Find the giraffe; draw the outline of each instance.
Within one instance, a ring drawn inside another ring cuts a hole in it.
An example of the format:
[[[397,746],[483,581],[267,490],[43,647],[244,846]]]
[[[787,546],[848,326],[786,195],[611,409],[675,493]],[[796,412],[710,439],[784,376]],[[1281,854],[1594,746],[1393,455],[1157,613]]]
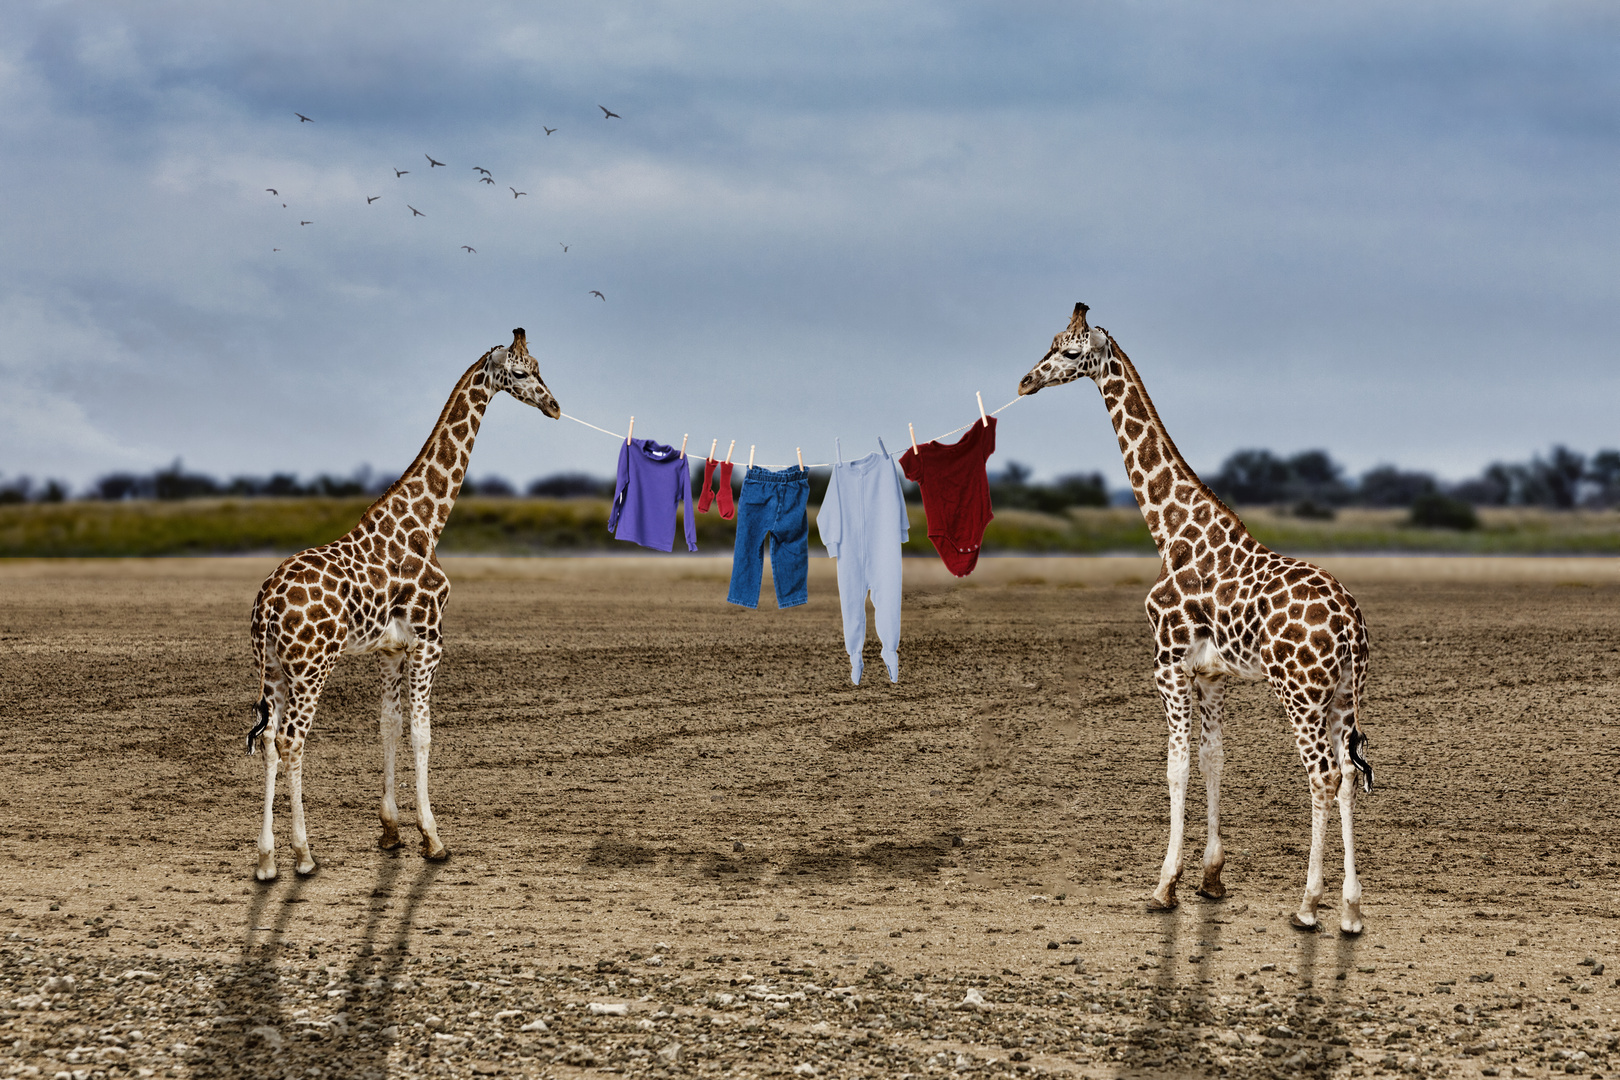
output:
[[[1106,330],[1088,325],[1086,304],[1076,304],[1070,323],[1019,385],[1020,397],[1085,376],[1097,382],[1115,429],[1133,491],[1164,564],[1144,603],[1155,640],[1154,679],[1166,711],[1169,733],[1167,772],[1171,807],[1170,840],[1149,910],[1172,910],[1180,877],[1192,724],[1200,721],[1199,762],[1208,793],[1208,834],[1199,896],[1219,900],[1224,856],[1219,827],[1219,788],[1224,755],[1220,722],[1227,680],[1266,681],[1286,710],[1312,793],[1312,836],[1304,898],[1290,922],[1300,930],[1317,930],[1327,817],[1337,795],[1345,859],[1341,929],[1346,936],[1362,933],[1361,887],[1355,868],[1352,822],[1355,773],[1359,772],[1365,792],[1372,791],[1373,771],[1361,752],[1367,740],[1358,723],[1369,653],[1365,622],[1355,600],[1329,573],[1309,563],[1274,553],[1253,539],[1237,516],[1199,479],[1173,444],[1133,364]]]
[[[339,656],[372,653],[381,657],[383,772],[380,848],[401,847],[395,789],[395,760],[408,696],[418,815],[424,857],[435,860],[447,858],[428,799],[427,770],[431,739],[429,701],[433,676],[443,652],[440,623],[451,585],[435,557],[435,548],[464,480],[473,443],[490,400],[503,390],[554,419],[562,414],[518,328],[510,346],[490,349],[459,378],[426,443],[411,465],[342,538],[287,558],[265,581],[255,601],[249,632],[263,692],[255,708],[258,719],[246,739],[249,755],[262,744],[267,769],[263,825],[258,842],[257,880],[268,881],[277,875],[272,815],[279,760],[286,757],[296,872],[304,876],[316,870],[305,827],[301,771],[304,747],[325,680]]]

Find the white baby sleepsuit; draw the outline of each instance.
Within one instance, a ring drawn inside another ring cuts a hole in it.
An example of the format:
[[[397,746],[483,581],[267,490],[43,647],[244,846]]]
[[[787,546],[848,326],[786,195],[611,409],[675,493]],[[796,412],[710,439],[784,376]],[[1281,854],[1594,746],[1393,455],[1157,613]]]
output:
[[[836,559],[846,649],[851,661],[851,681],[859,685],[863,670],[862,651],[866,634],[866,598],[870,592],[883,661],[892,682],[897,682],[902,590],[901,544],[909,537],[909,522],[896,465],[879,439],[880,452],[851,462],[838,461],[833,468],[829,485],[817,518],[818,533],[830,556]]]

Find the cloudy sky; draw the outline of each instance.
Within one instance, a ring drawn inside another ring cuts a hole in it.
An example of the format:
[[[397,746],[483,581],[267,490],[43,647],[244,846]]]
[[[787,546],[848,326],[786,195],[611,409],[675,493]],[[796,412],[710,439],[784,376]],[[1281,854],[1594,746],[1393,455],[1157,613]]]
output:
[[[87,480],[173,461],[216,474],[400,469],[415,453],[462,369],[521,325],[566,413],[673,442],[757,444],[760,462],[827,461],[839,436],[848,455],[945,431],[1007,401],[1079,299],[1133,356],[1176,441],[1195,467],[1211,472],[1235,448],[1326,449],[1355,472],[1386,461],[1455,478],[1562,443],[1587,451],[1620,443],[1616,317],[1620,312],[1620,18],[1609,3],[1304,4],[1090,3],[410,3],[15,2],[0,11],[0,471]],[[1004,412],[996,462],[1023,461],[1044,477],[1093,468],[1124,481],[1099,396],[1086,383],[1049,390]],[[567,469],[612,473],[613,440],[503,399],[490,409],[472,469],[523,480]]]

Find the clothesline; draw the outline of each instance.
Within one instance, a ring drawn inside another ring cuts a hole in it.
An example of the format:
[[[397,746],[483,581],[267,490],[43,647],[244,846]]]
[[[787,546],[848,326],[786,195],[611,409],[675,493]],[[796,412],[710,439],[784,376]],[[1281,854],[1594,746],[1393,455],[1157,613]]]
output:
[[[618,433],[565,413],[560,413],[561,417],[572,421],[602,433],[609,435],[622,442],[628,440],[629,435]],[[973,421],[926,441],[939,441],[968,430],[979,421]],[[996,416],[1022,399],[1017,396],[997,409],[988,412],[988,415]],[[683,456],[690,459],[707,460],[708,454],[688,453]],[[804,466],[806,468],[829,468],[834,463],[817,463]]]

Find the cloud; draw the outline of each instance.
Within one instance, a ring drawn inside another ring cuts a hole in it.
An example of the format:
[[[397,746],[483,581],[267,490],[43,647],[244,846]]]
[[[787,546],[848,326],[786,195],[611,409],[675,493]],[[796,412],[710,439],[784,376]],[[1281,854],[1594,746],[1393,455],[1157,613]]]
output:
[[[1268,3],[1233,11],[1186,4],[597,5],[125,5],[73,2],[13,7],[0,17],[1,179],[14,210],[0,221],[0,297],[22,297],[117,344],[125,359],[107,379],[49,386],[113,447],[137,447],[214,471],[321,470],[408,462],[459,370],[513,326],[524,324],[567,411],[616,427],[633,411],[656,437],[735,436],[775,463],[836,437],[956,427],[977,390],[1002,401],[1079,298],[1126,343],[1188,456],[1207,469],[1239,444],[1323,445],[1356,468],[1381,459],[1466,473],[1512,446],[1609,439],[1608,411],[1591,391],[1610,384],[1616,273],[1616,23],[1583,6],[1375,4],[1327,11]],[[1001,452],[1052,473],[1114,466],[1118,456],[1100,412],[1071,395],[1021,406],[1001,431]],[[473,467],[525,477],[557,468],[611,468],[603,437],[494,416]]]

